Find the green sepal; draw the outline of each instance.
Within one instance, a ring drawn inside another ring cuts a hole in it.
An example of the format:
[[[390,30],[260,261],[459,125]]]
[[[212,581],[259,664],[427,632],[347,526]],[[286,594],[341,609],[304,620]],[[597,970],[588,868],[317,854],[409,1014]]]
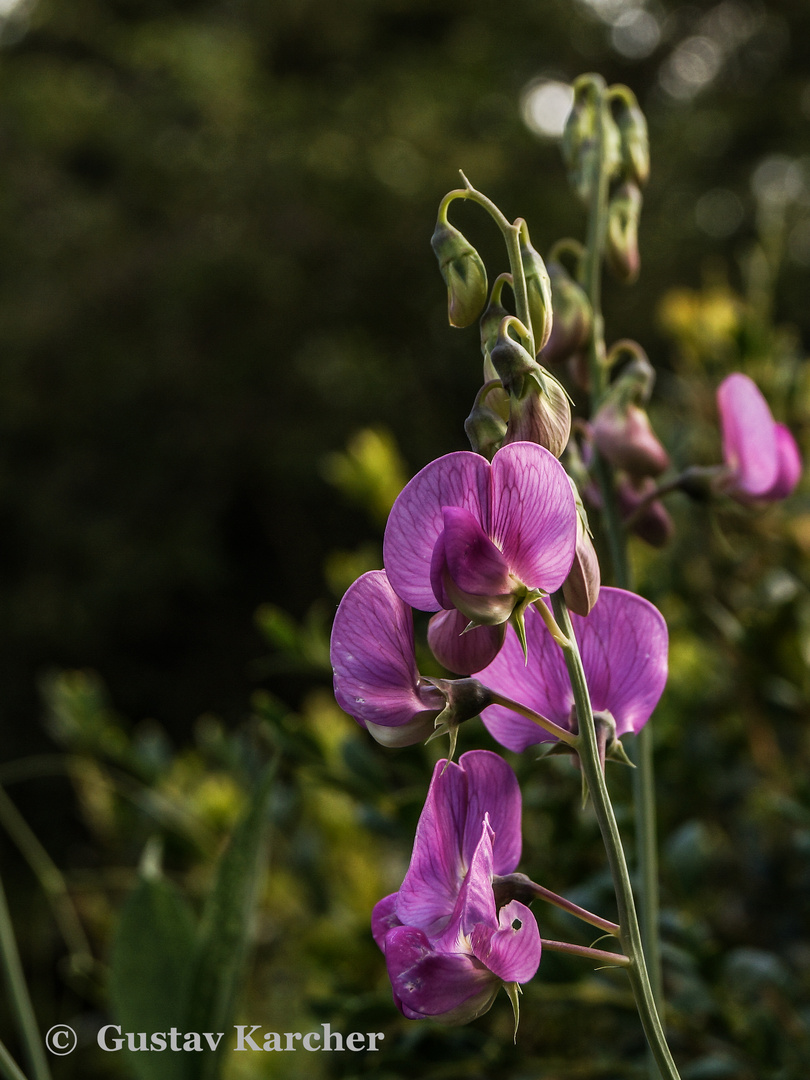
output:
[[[519,1023],[519,998],[522,991],[518,983],[514,982],[505,982],[503,985],[512,1006],[514,1019],[514,1025],[513,1042],[516,1042]]]

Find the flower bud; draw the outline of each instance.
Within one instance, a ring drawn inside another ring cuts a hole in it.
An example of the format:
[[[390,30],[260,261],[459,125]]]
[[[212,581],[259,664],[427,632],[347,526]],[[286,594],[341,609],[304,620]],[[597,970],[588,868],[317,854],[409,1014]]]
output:
[[[526,284],[529,310],[536,353],[540,352],[547,342],[552,328],[552,292],[551,281],[543,259],[530,242],[525,227],[521,231],[520,253]]]
[[[440,218],[431,239],[431,245],[439,263],[441,273],[448,290],[448,315],[451,326],[462,328],[470,325],[479,317],[487,299],[487,278],[485,266],[480,256],[459,230]]]
[[[504,281],[508,279],[511,284],[511,277],[502,274],[494,283],[490,300],[479,321],[481,348],[484,359],[484,381],[488,382],[498,377],[490,358],[491,351],[499,339],[501,325],[504,318],[508,318],[511,314],[501,303],[501,294]]]
[[[605,155],[605,167],[610,177],[615,173],[621,160],[620,139],[618,129],[609,112],[603,105],[604,82],[600,77],[592,75],[582,75],[573,83],[574,99],[562,137],[562,155],[569,174],[569,180],[581,200],[587,204],[590,200],[595,186],[598,182],[601,154]],[[600,148],[600,124],[602,133],[602,145]]]
[[[635,182],[627,181],[620,186],[610,200],[608,211],[606,258],[610,269],[619,280],[629,284],[637,279],[640,269],[640,258],[638,246],[638,228],[642,202],[641,191]]]
[[[647,123],[634,94],[626,86],[611,88],[615,122],[619,132],[623,178],[632,181],[642,188],[649,178],[650,161]]]
[[[523,391],[520,395],[511,397],[509,418],[504,444],[524,441],[537,443],[550,451],[556,458],[560,457],[569,441],[571,426],[571,409],[568,396],[559,381],[540,365],[535,365],[537,370],[529,373],[524,381]]]
[[[571,486],[574,491],[577,507],[577,536],[575,557],[568,577],[563,585],[563,595],[569,609],[577,615],[587,616],[598,599],[601,583],[601,574],[598,559],[588,525],[587,515],[575,484],[571,479]]]
[[[551,261],[546,265],[551,283],[553,307],[553,320],[550,333],[542,352],[542,358],[545,363],[552,364],[562,362],[585,347],[590,337],[592,326],[592,308],[584,290],[559,261]]]
[[[614,354],[622,348],[633,352],[633,358],[610,387],[591,422],[594,443],[603,457],[615,467],[623,469],[636,478],[658,475],[669,467],[669,456],[655,435],[643,405],[651,395],[655,377],[654,369],[641,349],[631,341],[614,347]]]
[[[509,409],[508,395],[496,382],[495,385],[485,384],[477,394],[472,410],[463,424],[472,449],[490,460],[503,443],[506,432]]]
[[[517,341],[508,334],[504,328],[490,352],[490,360],[504,388],[511,397],[520,397],[524,390],[526,377],[539,370],[539,365],[527,350]]]
[[[624,469],[634,477],[657,476],[669,467],[670,461],[668,454],[654,433],[646,411],[632,402],[621,403],[615,400],[607,400],[598,410],[592,421],[595,442],[599,451],[614,467]]]

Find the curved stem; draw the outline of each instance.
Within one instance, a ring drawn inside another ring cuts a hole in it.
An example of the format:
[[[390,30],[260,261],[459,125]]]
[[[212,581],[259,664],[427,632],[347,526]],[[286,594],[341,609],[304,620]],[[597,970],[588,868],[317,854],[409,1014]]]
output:
[[[465,184],[464,189],[455,189],[444,196],[439,207],[439,218],[446,214],[449,204],[456,199],[468,199],[479,205],[487,211],[502,232],[507,248],[512,276],[512,289],[514,297],[517,317],[530,333],[530,353],[534,356],[534,335],[529,310],[528,293],[520,250],[521,219],[511,224],[494,202],[474,187],[462,172],[461,177]]]
[[[668,1047],[657,1009],[646,965],[630,879],[622,844],[600,763],[593,713],[583,667],[566,604],[560,592],[552,597],[555,616],[570,640],[569,646],[563,650],[574,696],[580,741],[579,756],[605,846],[616,895],[621,931],[619,940],[630,962],[627,968],[637,1007],[653,1056],[662,1076],[668,1080],[679,1080],[679,1075]]]
[[[26,1080],[26,1078],[2,1041],[0,1041],[0,1075],[6,1080]]]
[[[536,900],[540,900],[568,913],[614,937],[618,937],[621,931],[620,926],[589,911],[561,896],[532,881],[523,873],[514,873],[509,875],[495,876],[492,881],[498,907],[512,899],[528,904]]]

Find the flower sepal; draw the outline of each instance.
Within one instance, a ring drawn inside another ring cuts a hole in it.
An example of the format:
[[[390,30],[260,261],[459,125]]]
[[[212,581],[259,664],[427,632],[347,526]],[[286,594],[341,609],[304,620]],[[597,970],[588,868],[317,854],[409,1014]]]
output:
[[[445,707],[435,718],[433,731],[425,741],[429,742],[445,734],[449,736],[448,764],[454,758],[459,728],[461,724],[479,715],[482,710],[493,703],[493,697],[490,691],[476,679],[468,678],[455,680],[439,679],[424,677],[422,681],[439,691],[445,698]]]

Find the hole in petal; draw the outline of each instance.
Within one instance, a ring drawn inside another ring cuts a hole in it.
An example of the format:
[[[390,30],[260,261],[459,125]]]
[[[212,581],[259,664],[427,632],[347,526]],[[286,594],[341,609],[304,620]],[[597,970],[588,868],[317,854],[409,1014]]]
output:
[[[514,919],[511,924],[511,928],[517,931],[522,928],[522,922],[518,919]]]

